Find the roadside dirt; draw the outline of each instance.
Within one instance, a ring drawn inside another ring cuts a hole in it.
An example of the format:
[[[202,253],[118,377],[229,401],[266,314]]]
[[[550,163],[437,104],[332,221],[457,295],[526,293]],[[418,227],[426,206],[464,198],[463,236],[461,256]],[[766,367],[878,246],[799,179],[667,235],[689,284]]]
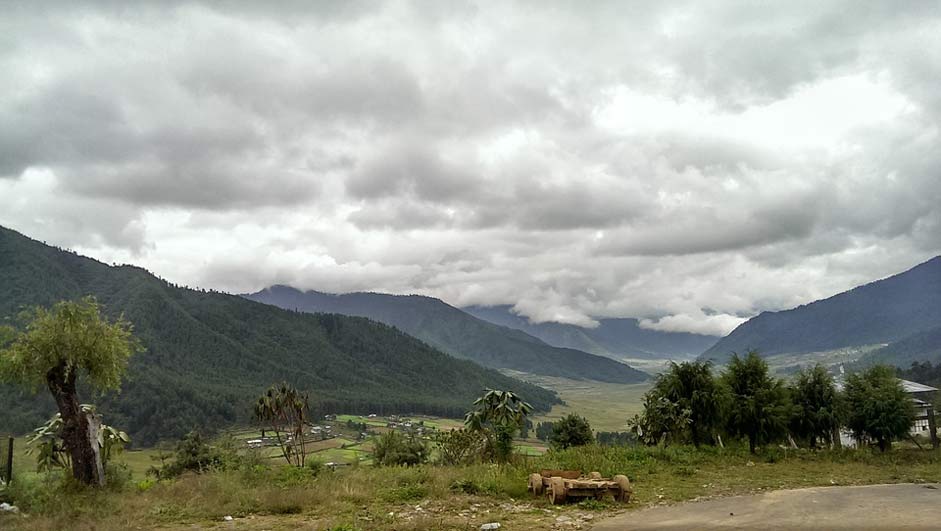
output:
[[[884,529],[902,530],[941,529],[941,484],[896,484],[885,485],[842,487],[827,487],[774,491],[758,495],[740,496],[647,509],[625,513],[603,521],[592,527],[593,531],[720,529],[760,529],[764,530],[795,529]]]

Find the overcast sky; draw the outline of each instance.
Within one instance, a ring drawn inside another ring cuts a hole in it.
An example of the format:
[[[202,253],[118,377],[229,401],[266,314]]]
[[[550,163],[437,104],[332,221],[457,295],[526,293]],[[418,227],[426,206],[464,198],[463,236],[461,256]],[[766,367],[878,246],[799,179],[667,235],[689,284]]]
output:
[[[108,262],[136,263],[173,282],[242,293],[276,283],[333,292],[362,290],[433,295],[455,305],[510,304],[529,318],[589,325],[600,316],[640,316],[648,327],[722,334],[761,310],[790,308],[904,270],[941,252],[941,19],[936,2],[581,2],[343,2],[240,2],[123,4],[2,3],[0,35],[0,224]]]

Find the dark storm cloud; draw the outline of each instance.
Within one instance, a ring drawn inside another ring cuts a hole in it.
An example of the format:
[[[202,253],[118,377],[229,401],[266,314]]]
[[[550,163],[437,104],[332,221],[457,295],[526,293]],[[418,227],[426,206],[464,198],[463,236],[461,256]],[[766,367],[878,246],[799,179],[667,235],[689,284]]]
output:
[[[688,1],[646,2],[202,2],[5,3],[0,23],[0,67],[11,82],[0,84],[0,221],[57,242],[180,276],[174,280],[246,292],[276,281],[329,290],[362,289],[429,293],[459,304],[507,302],[534,319],[592,324],[592,316],[638,316],[650,327],[722,333],[756,311],[798,304],[895,271],[941,251],[941,145],[937,125],[941,119],[941,10],[936,3],[858,2],[733,3]]]

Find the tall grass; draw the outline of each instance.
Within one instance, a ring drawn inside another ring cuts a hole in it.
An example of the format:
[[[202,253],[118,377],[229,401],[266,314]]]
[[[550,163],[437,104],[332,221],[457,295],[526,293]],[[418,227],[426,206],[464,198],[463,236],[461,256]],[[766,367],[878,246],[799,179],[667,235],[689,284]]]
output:
[[[321,522],[326,526],[360,525],[368,520],[370,529],[421,529],[420,521],[442,522],[431,518],[410,520],[407,526],[387,515],[413,510],[415,505],[431,503],[454,511],[479,502],[525,501],[540,509],[546,501],[530,499],[526,489],[527,474],[545,468],[601,472],[606,477],[625,473],[635,485],[635,501],[629,507],[776,488],[918,481],[941,482],[941,453],[934,451],[898,450],[883,454],[860,450],[821,451],[770,449],[753,456],[744,447],[696,448],[680,446],[663,448],[591,446],[551,452],[538,458],[522,458],[508,465],[484,464],[454,467],[429,465],[414,467],[358,467],[322,472],[256,465],[242,469],[187,475],[171,481],[129,483],[99,491],[74,486],[60,474],[21,474],[10,490],[14,502],[31,515],[28,519],[0,516],[0,528],[47,529],[125,529],[130,527],[183,526],[221,520],[223,516],[241,517],[250,515],[295,517]]]

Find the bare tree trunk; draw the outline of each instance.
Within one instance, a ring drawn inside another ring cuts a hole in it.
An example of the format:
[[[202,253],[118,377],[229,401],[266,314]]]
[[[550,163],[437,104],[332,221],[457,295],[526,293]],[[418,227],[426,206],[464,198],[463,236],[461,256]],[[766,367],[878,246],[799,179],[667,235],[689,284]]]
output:
[[[71,458],[73,477],[79,482],[89,485],[102,485],[104,480],[100,459],[93,448],[91,436],[94,436],[94,446],[97,447],[97,431],[91,433],[89,421],[85,413],[81,410],[77,397],[75,378],[76,374],[74,370],[69,371],[64,363],[50,370],[46,375],[47,385],[53,396],[58,407],[63,423],[62,438]]]

